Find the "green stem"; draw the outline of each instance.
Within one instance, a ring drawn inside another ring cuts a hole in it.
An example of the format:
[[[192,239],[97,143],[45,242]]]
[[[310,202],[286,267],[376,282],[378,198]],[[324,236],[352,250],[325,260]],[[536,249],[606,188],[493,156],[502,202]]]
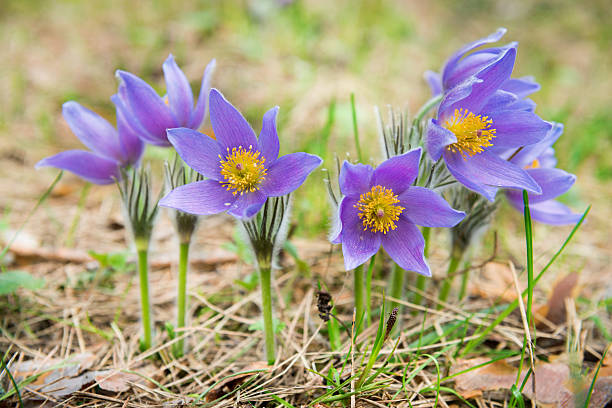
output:
[[[424,104],[420,109],[415,116],[414,120],[418,122],[422,120],[425,115],[439,103],[442,99],[442,94],[433,97]]]
[[[148,275],[148,249],[138,249],[138,267],[140,284],[141,309],[144,338],[142,342],[142,346],[145,350],[150,348],[152,343],[152,326]]]
[[[188,261],[190,241],[186,242],[181,242],[179,246],[179,256],[178,279],[177,313],[177,328],[184,328],[186,325],[187,297],[187,283]],[[180,339],[176,344],[175,355],[182,356],[184,352],[184,339]]]
[[[463,267],[464,272],[462,276],[461,288],[460,289],[459,296],[459,300],[463,300],[467,293],[467,286],[469,279],[471,267],[471,262],[469,259],[464,262]]]
[[[403,294],[404,278],[405,272],[395,263],[392,272],[391,279],[389,283],[390,286],[388,290],[390,297],[400,300]],[[398,302],[394,301],[390,301],[389,306],[387,310],[391,311],[393,308],[401,306]],[[398,326],[398,324],[395,325]]]
[[[371,286],[373,271],[375,264],[376,254],[374,254],[371,259],[367,272],[366,277],[366,283],[365,287],[366,291],[366,318],[367,326],[369,327],[372,321],[371,294]]]
[[[527,303],[527,308],[526,312],[529,326],[531,330],[532,320],[532,307],[533,301],[534,281],[533,258],[533,238],[531,216],[530,217],[529,199],[527,191],[523,189],[524,214],[524,218],[526,241],[527,263],[528,284]]]
[[[272,307],[271,266],[261,267],[259,269],[261,290],[265,341],[265,354],[269,365],[274,365],[275,361],[275,344],[274,327]]]
[[[339,349],[341,345],[339,335],[339,326],[337,321],[331,316],[327,322],[329,342],[330,342],[330,347],[331,351],[335,351]],[[335,315],[336,311],[335,307],[331,309],[331,313]]]
[[[426,291],[427,281],[427,277],[423,275],[419,274],[416,279],[416,288],[420,291],[414,294],[414,303],[417,305],[421,305],[423,297],[421,293]],[[427,227],[423,227],[422,234],[424,238],[425,243],[424,252],[424,256],[426,260],[429,252],[430,242],[431,228]]]
[[[355,314],[355,335],[360,333],[364,317],[364,273],[363,266],[359,266],[353,271],[354,281],[354,292]]]
[[[453,284],[454,279],[454,275],[460,263],[462,255],[461,251],[455,248],[452,252],[451,257],[447,271],[447,276],[444,281],[440,290],[439,297],[440,302],[444,303],[447,299]],[[443,305],[438,304],[436,309],[441,309]]]
[[[359,162],[363,162],[363,160],[361,148],[359,139],[358,128],[357,117],[355,103],[355,98],[354,93],[351,93],[350,99],[351,103],[352,117],[355,143]]]

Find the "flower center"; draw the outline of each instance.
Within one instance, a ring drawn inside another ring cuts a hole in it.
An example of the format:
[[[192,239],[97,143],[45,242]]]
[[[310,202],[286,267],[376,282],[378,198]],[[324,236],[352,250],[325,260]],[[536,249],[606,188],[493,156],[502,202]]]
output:
[[[259,189],[259,185],[265,178],[267,171],[264,166],[265,158],[260,156],[260,152],[255,150],[251,146],[247,149],[240,146],[237,148],[227,149],[227,154],[224,160],[220,154],[221,162],[220,161],[221,174],[225,179],[220,182],[234,195],[255,191]]]
[[[540,163],[538,159],[535,159],[532,163],[526,166],[525,165],[525,169],[536,169],[540,167]]]
[[[445,122],[445,127],[456,135],[457,142],[450,145],[446,148],[455,153],[460,152],[464,159],[477,153],[483,152],[483,147],[492,146],[491,140],[495,137],[496,130],[491,127],[493,121],[486,116],[477,115],[465,109],[455,109],[453,117]]]
[[[382,231],[385,235],[389,230],[393,230],[397,227],[395,223],[404,209],[404,207],[397,205],[400,201],[391,189],[385,188],[377,184],[368,192],[361,195],[359,200],[355,206],[359,211],[358,216],[362,221],[365,231],[369,229],[372,233]]]

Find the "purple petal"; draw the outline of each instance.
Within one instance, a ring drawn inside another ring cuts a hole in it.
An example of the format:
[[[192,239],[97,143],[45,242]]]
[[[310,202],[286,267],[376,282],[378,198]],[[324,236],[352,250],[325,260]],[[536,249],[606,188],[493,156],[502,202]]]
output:
[[[536,107],[536,103],[532,100],[527,98],[526,99],[522,99],[507,107],[507,109],[512,110],[518,110],[530,112],[534,112]]]
[[[474,82],[469,96],[453,105],[453,110],[460,108],[466,109],[475,114],[479,114],[487,101],[511,75],[514,65],[516,54],[516,45],[514,44],[505,49],[505,50],[496,61],[479,72],[477,76],[482,82]]]
[[[210,116],[211,122],[216,139],[219,143],[222,150],[224,151],[228,149],[237,148],[241,146],[247,150],[250,146],[257,150],[258,144],[254,131],[239,111],[225,99],[223,95],[217,90],[213,88],[210,92]]]
[[[168,101],[170,108],[178,122],[178,126],[187,126],[194,106],[193,95],[189,82],[183,72],[176,63],[171,53],[163,64],[163,70],[166,84]]]
[[[554,200],[551,200],[529,205],[531,218],[536,221],[539,222],[552,225],[569,225],[577,223],[581,219],[582,214],[573,212],[570,208],[565,205]],[[522,213],[524,212],[524,206],[521,198],[521,201],[509,200],[510,204],[518,211]]]
[[[518,147],[537,143],[544,139],[552,127],[550,123],[544,121],[538,116],[532,112],[508,110],[489,114],[489,118],[493,121],[492,127],[496,129],[495,137],[491,142],[498,147]]]
[[[343,200],[343,206],[340,213],[342,228],[341,238],[344,261],[346,270],[354,269],[368,260],[377,252],[381,244],[381,239],[380,234],[376,234],[364,229],[362,221],[358,217],[357,210],[353,207],[357,201],[348,197]]]
[[[437,121],[435,119],[431,119],[427,126],[425,143],[427,152],[434,161],[438,161],[446,146],[457,142],[456,135],[447,129],[439,126]]]
[[[223,180],[220,171],[220,150],[217,142],[208,136],[192,129],[184,128],[176,128],[174,129],[168,129],[168,139],[174,147],[179,155],[189,167],[208,178],[216,180]]]
[[[235,202],[237,198],[220,183],[218,181],[209,179],[188,184],[179,187],[173,190],[158,202],[160,206],[173,208],[188,213],[202,215],[216,214],[228,210]]]
[[[443,122],[453,116],[455,109],[461,108],[460,103],[470,96],[474,86],[483,82],[482,80],[476,77],[472,76],[460,84],[445,93],[438,109],[438,116],[439,122]]]
[[[130,108],[125,84],[122,81],[119,86],[117,94],[110,97],[117,109],[121,110],[123,118],[126,120],[129,125],[138,135],[143,141],[154,145],[159,144],[159,139],[147,131],[142,125],[136,116]]]
[[[498,90],[488,99],[487,103],[483,106],[482,111],[485,112],[494,112],[509,108],[518,101],[518,98],[513,94],[502,90]]]
[[[342,218],[342,214],[347,211],[354,211],[354,206],[357,204],[358,200],[357,198],[343,197],[338,206],[332,217],[332,224],[329,236],[330,241],[334,244],[340,244],[341,242],[342,224],[341,220]]]
[[[553,199],[567,192],[575,182],[576,176],[560,169],[552,168],[527,169],[528,174],[538,183],[542,190],[542,194],[529,194],[530,205]],[[508,191],[507,194],[509,199],[522,202],[522,192],[518,191]]]
[[[267,170],[267,174],[261,186],[261,190],[267,196],[280,196],[288,194],[296,190],[299,186],[303,184],[308,175],[317,167],[321,164],[322,160],[317,156],[301,152],[286,155],[273,162]]]
[[[98,155],[89,151],[77,150],[68,150],[47,158],[43,159],[36,164],[35,168],[46,167],[53,167],[71,172],[83,179],[92,183],[101,185],[115,183],[120,177],[119,167],[118,162]]]
[[[540,89],[540,85],[535,81],[533,77],[527,77],[517,78],[508,80],[502,85],[501,89],[505,91],[510,92],[514,94],[520,99],[524,98],[530,94],[535,92]]]
[[[379,165],[374,171],[372,181],[372,185],[379,185],[391,189],[395,195],[400,194],[410,187],[418,175],[419,169],[419,164],[422,150],[418,148],[401,155],[392,157]]]
[[[277,132],[276,120],[279,109],[278,105],[265,113],[263,117],[262,129],[258,139],[259,149],[268,164],[273,162],[278,158],[279,150],[279,140]]]
[[[483,45],[499,41],[507,31],[505,28],[499,28],[497,31],[484,38],[477,40],[466,45],[459,50],[448,59],[444,67],[442,74],[442,78],[447,78],[452,70],[454,70],[457,63],[465,54]]]
[[[216,60],[214,59],[206,66],[202,79],[200,91],[195,109],[192,112],[189,122],[188,127],[197,130],[201,125],[205,117],[208,100],[211,87],[211,79],[216,66]]]
[[[454,210],[441,196],[429,189],[421,187],[413,186],[408,189],[399,196],[400,202],[404,208],[402,215],[407,217],[412,223],[427,227],[453,227],[462,220],[465,216],[464,212]]]
[[[160,146],[169,146],[170,144],[167,139],[166,134],[166,129],[178,127],[178,123],[172,112],[155,90],[144,81],[131,73],[119,70],[116,75],[123,81],[126,103],[141,125],[154,139],[151,143]]]
[[[382,236],[382,245],[387,253],[399,267],[405,270],[419,273],[426,276],[431,276],[431,271],[424,258],[424,250],[425,244],[423,236],[417,226],[404,217],[401,217],[396,223],[397,228]]]
[[[355,164],[352,164],[345,160],[344,162],[339,175],[339,185],[342,194],[348,196],[358,196],[367,191],[369,191],[372,185],[371,183],[374,172],[372,166],[359,163]]]
[[[494,62],[504,50],[503,48],[491,48],[470,54],[458,62],[453,69],[448,71],[447,75],[443,79],[443,85],[444,89],[450,89],[462,82],[470,76],[476,74]]]
[[[573,212],[570,208],[563,204],[553,200],[535,204],[530,204],[530,212],[531,216],[535,221],[553,225],[566,225],[575,224],[582,218],[582,214]]]
[[[487,151],[485,151],[464,159],[460,153],[455,153],[445,150],[443,154],[446,163],[449,170],[457,180],[469,188],[485,196],[488,200],[493,201],[498,187],[523,189],[540,194],[541,190],[537,183],[529,175],[526,171],[513,164],[501,159]]]
[[[443,91],[442,85],[441,78],[440,74],[436,72],[428,70],[424,72],[424,77],[428,84],[430,88],[432,96],[440,95]]]
[[[122,102],[117,94],[110,97],[116,107],[117,126],[119,138],[123,153],[123,159],[120,163],[124,166],[134,166],[138,164],[144,151],[145,146],[144,142],[140,139],[139,134],[131,125],[127,120],[125,111],[122,107]]]
[[[264,204],[267,198],[265,194],[260,191],[255,191],[236,196],[238,197],[228,212],[231,215],[239,219],[247,219],[253,217],[261,208]]]
[[[62,114],[72,131],[84,145],[100,156],[119,161],[124,158],[118,135],[116,130],[108,121],[92,111],[73,101],[70,101],[63,104],[62,109]]]
[[[563,124],[551,122],[551,128],[543,140],[536,144],[526,146],[515,155],[514,155],[510,161],[522,168],[530,165],[543,154],[556,142],[563,132]]]

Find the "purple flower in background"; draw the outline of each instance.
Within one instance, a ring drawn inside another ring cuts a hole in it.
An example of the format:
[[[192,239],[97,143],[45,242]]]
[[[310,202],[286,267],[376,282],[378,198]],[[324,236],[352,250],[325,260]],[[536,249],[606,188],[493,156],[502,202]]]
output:
[[[353,269],[365,262],[378,251],[381,245],[393,260],[403,269],[414,271],[427,276],[432,276],[424,257],[424,239],[417,225],[429,227],[453,227],[464,218],[465,214],[451,208],[443,198],[431,190],[412,185],[418,174],[421,148],[393,157],[380,164],[375,170],[371,165],[343,163],[339,178],[340,190],[344,196],[338,208],[338,216],[331,237],[332,242],[342,244],[345,266],[347,270]]]
[[[516,149],[542,141],[552,126],[540,118],[534,113],[517,104],[518,98],[515,94],[501,90],[500,87],[507,82],[512,72],[516,55],[516,44],[512,44],[501,50],[495,61],[444,94],[438,110],[437,118],[430,121],[427,128],[426,145],[428,153],[435,162],[443,157],[449,171],[463,185],[493,201],[498,188],[509,188],[524,189],[537,194],[541,193],[541,188],[533,178],[522,168],[499,157],[499,153],[511,149]]]
[[[217,140],[187,128],[168,129],[168,138],[186,164],[208,179],[176,188],[160,201],[160,205],[177,209],[189,213],[202,215],[219,213],[226,211],[238,218],[250,218],[258,212],[268,197],[283,196],[296,190],[313,170],[321,164],[322,160],[317,156],[305,153],[294,153],[279,157],[279,141],[276,128],[277,107],[271,109],[264,115],[262,129],[258,139],[249,124],[236,108],[229,103],[218,90],[212,89],[210,93],[210,120]]]
[[[495,33],[466,45],[451,56],[446,62],[439,73],[427,70],[424,75],[434,96],[442,93],[451,89],[495,63],[508,47],[499,47],[487,48],[472,52],[477,48],[487,44],[499,41],[507,31],[505,28],[499,28]],[[523,99],[528,95],[540,89],[540,85],[536,83],[532,77],[523,77],[514,79],[508,78],[498,89],[516,95],[518,99],[517,104],[521,105],[526,109],[534,109],[535,105],[532,101]]]
[[[571,211],[567,206],[554,200],[557,197],[568,191],[575,182],[576,176],[555,167],[557,163],[552,146],[563,132],[563,125],[555,122],[552,128],[541,142],[526,147],[512,157],[509,161],[526,170],[527,172],[542,188],[542,195],[529,194],[529,205],[531,217],[535,220],[544,223],[555,225],[561,225],[574,224],[579,221],[582,215]],[[517,191],[507,191],[506,196],[511,205],[523,213],[524,207],[522,193]]]
[[[171,145],[167,138],[166,130],[171,128],[184,127],[196,130],[200,127],[205,117],[211,78],[216,63],[214,59],[206,67],[202,80],[199,96],[195,105],[192,91],[187,79],[170,54],[163,65],[163,70],[168,94],[163,98],[159,96],[155,90],[140,78],[128,72],[118,70],[116,74],[121,80],[118,93],[115,97],[117,103],[132,126],[144,141],[153,145],[166,147]]]
[[[36,164],[36,168],[49,166],[69,171],[90,182],[101,185],[113,183],[121,178],[120,169],[132,166],[137,166],[144,150],[144,144],[139,138],[134,130],[128,123],[121,110],[117,107],[117,130],[108,121],[92,111],[73,101],[65,102],[62,108],[62,114],[72,131],[90,151],[82,150],[68,150],[43,159]]]

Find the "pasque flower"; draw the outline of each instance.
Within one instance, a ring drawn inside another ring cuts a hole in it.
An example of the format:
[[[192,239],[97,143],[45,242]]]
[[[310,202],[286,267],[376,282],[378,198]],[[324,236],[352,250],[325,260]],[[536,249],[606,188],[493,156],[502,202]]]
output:
[[[531,216],[534,220],[544,223],[556,225],[574,224],[580,220],[582,214],[575,213],[568,207],[554,199],[568,191],[576,180],[575,176],[555,167],[557,162],[554,150],[552,146],[563,132],[563,125],[555,122],[552,128],[541,142],[525,147],[511,157],[509,161],[524,169],[541,187],[542,193],[538,195],[529,194],[529,207]],[[524,207],[522,194],[517,191],[506,191],[506,196],[511,205],[523,213]],[[510,152],[506,154],[514,154]]]
[[[121,110],[117,108],[117,130],[108,121],[92,111],[73,101],[65,102],[62,108],[62,114],[72,131],[89,150],[68,150],[43,159],[36,164],[36,168],[49,166],[69,171],[90,182],[101,185],[114,183],[121,178],[121,169],[137,165],[143,153],[144,145],[126,119]]]
[[[505,28],[500,28],[495,32],[486,37],[467,44],[451,56],[446,62],[439,73],[427,70],[424,75],[434,96],[449,90],[458,85],[470,77],[477,74],[496,62],[501,54],[505,52],[505,47],[498,47],[486,48],[473,52],[476,48],[499,41],[507,31]],[[518,100],[515,107],[521,106],[525,109],[534,109],[535,105],[532,101],[524,98],[528,95],[540,89],[540,85],[531,77],[524,77],[520,78],[508,78],[498,89],[517,95]]]
[[[507,82],[512,72],[516,55],[516,44],[511,44],[501,50],[494,61],[473,75],[451,89],[445,92],[438,109],[437,117],[428,123],[426,138],[426,148],[431,158],[436,161],[443,157],[448,169],[455,178],[466,187],[484,196],[492,202],[499,187],[524,189],[537,194],[541,193],[541,188],[533,178],[522,168],[499,157],[499,152],[511,149],[516,149],[539,142],[545,137],[551,126],[521,104],[516,104],[519,100],[516,94],[502,90],[501,86]]]
[[[168,130],[168,138],[186,164],[208,179],[176,188],[160,201],[160,205],[177,209],[189,213],[202,215],[219,213],[225,211],[238,218],[250,218],[258,212],[268,197],[283,196],[296,190],[313,170],[321,164],[322,160],[317,156],[305,153],[294,153],[279,157],[279,142],[276,126],[278,107],[272,108],[264,115],[262,129],[258,139],[249,124],[236,108],[229,103],[219,91],[212,89],[210,93],[210,119],[216,140],[191,129],[181,128]]]
[[[216,62],[212,60],[205,69],[201,84],[200,92],[195,107],[192,90],[186,77],[176,63],[171,54],[162,65],[166,84],[167,94],[164,98],[160,97],[154,89],[140,78],[126,71],[118,70],[116,74],[121,81],[116,102],[125,113],[133,128],[137,130],[139,135],[145,142],[159,146],[171,146],[167,138],[166,130],[170,128],[184,127],[192,129],[198,129],[204,120],[210,87],[210,82]]]
[[[417,225],[429,227],[452,227],[462,220],[465,214],[451,208],[443,198],[431,190],[412,185],[418,175],[421,148],[388,159],[375,168],[369,165],[344,162],[339,175],[340,190],[343,196],[338,209],[338,215],[331,238],[333,243],[342,243],[345,266],[347,270],[353,269],[365,262],[377,252],[381,245],[389,255],[402,269],[414,271],[430,277],[431,272],[424,258],[424,239]]]

